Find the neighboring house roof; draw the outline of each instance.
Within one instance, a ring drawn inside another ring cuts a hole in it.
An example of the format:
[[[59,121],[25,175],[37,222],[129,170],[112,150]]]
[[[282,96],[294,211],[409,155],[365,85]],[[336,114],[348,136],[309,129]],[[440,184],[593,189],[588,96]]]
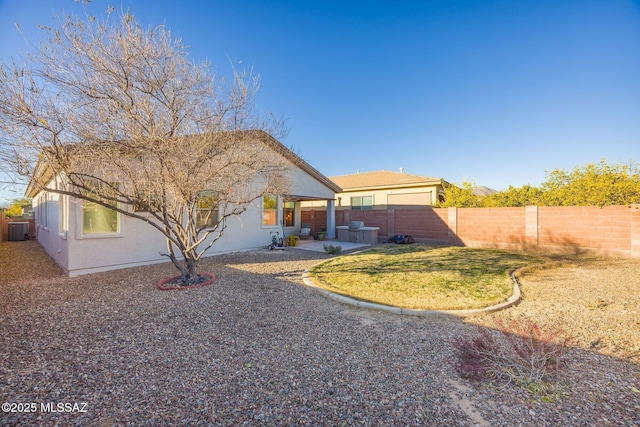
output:
[[[341,187],[343,192],[373,189],[395,188],[420,187],[431,185],[443,185],[447,183],[441,178],[430,177],[382,170],[380,171],[367,172],[345,175],[329,177],[334,183]]]
[[[261,130],[248,130],[246,131],[239,131],[247,135],[252,136],[261,141],[300,168],[332,190],[337,193],[343,191],[336,183],[332,181],[272,136]],[[40,176],[32,176],[25,192],[26,196],[32,198],[39,193],[40,189],[36,184],[38,182],[47,182],[53,178],[53,175],[50,168],[46,166],[46,163],[39,161],[36,170],[35,174]]]

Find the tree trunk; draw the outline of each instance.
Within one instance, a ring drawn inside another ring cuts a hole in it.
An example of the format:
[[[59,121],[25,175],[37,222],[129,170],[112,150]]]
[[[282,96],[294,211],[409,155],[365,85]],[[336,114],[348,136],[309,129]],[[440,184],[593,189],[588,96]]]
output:
[[[173,264],[180,272],[180,286],[190,286],[198,284],[198,260],[190,259],[186,257],[182,262],[176,258],[174,254],[170,253],[164,255],[168,256]]]
[[[198,261],[191,259],[185,259],[184,263],[181,269],[181,276],[182,286],[190,286],[194,285],[198,283],[197,267]]]

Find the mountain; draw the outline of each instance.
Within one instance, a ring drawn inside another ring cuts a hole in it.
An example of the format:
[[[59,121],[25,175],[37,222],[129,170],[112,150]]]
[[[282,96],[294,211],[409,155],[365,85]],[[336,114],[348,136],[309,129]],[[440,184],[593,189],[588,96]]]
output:
[[[494,189],[484,186],[478,186],[473,189],[473,194],[477,196],[488,196],[493,194],[498,193],[498,191]]]

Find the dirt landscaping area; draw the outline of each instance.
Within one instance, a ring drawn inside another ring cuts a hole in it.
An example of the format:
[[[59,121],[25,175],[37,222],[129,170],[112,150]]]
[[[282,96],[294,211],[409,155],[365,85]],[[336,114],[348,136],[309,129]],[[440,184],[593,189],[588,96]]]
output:
[[[500,313],[470,319],[409,317],[357,308],[330,300],[302,285],[301,273],[328,255],[300,250],[266,251],[212,257],[202,262],[201,270],[216,274],[215,284],[186,291],[158,291],[155,282],[175,274],[171,265],[163,264],[67,278],[34,241],[0,243],[0,401],[9,403],[0,414],[0,425],[406,425],[471,426],[640,425],[640,376],[638,336],[640,313],[640,260],[575,258],[559,268],[525,271],[521,278],[523,300],[517,306]],[[541,395],[515,384],[472,383],[460,378],[454,367],[456,357],[453,342],[492,325],[495,318],[531,316],[543,323],[558,324],[577,338],[566,366],[552,381],[554,393]]]

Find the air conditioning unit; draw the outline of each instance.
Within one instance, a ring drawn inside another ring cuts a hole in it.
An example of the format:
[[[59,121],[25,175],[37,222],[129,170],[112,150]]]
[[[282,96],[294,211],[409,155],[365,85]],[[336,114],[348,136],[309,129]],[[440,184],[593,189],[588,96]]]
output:
[[[12,222],[8,224],[8,241],[23,241],[29,239],[29,222]]]

